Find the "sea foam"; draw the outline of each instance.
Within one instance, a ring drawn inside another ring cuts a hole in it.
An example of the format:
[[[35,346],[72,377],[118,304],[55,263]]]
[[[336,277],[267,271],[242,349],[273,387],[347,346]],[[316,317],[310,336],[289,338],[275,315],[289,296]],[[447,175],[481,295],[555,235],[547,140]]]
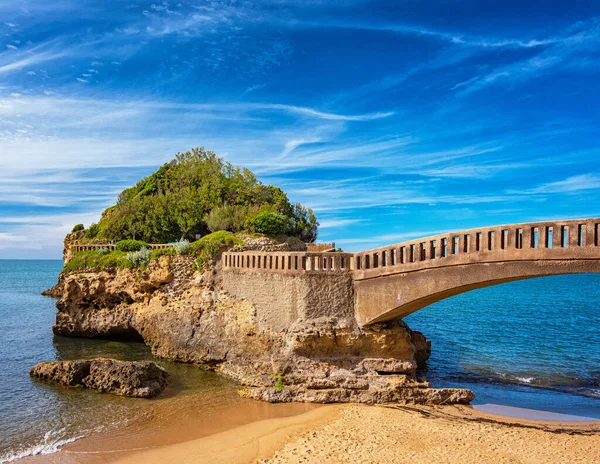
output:
[[[19,450],[14,454],[11,454],[0,457],[0,464],[11,462],[29,456],[33,456],[41,454],[50,454],[59,451],[61,447],[73,442],[84,437],[80,436],[69,438],[57,439],[56,437],[60,435],[65,429],[57,431],[48,431],[45,435],[42,443],[25,449]]]

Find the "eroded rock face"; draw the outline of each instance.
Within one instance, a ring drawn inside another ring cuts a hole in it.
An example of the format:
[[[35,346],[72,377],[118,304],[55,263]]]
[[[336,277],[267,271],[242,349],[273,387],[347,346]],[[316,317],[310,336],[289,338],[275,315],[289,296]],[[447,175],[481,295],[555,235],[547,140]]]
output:
[[[131,362],[108,359],[96,359],[92,360],[84,360],[49,362],[42,362],[33,367],[30,371],[31,376],[69,386],[77,386],[96,389],[102,392],[108,392],[123,396],[147,398],[155,396],[164,390],[168,382],[168,373],[154,362],[147,361]]]
[[[77,360],[75,361],[47,362],[41,362],[31,368],[30,375],[44,380],[56,382],[69,386],[83,386],[83,379],[90,375],[90,367],[91,361],[87,360]]]
[[[335,316],[326,316],[332,308],[323,308],[320,314],[321,301],[311,300],[313,311],[289,316],[291,322],[281,325],[272,324],[262,311],[278,311],[272,305],[265,309],[240,296],[235,297],[223,290],[219,264],[212,272],[198,273],[192,269],[193,258],[186,256],[164,256],[158,261],[153,261],[146,271],[127,269],[93,272],[74,272],[63,276],[63,295],[57,304],[58,312],[54,332],[64,336],[98,337],[131,333],[139,334],[155,355],[182,362],[194,363],[216,371],[247,387],[244,395],[268,401],[296,401],[329,402],[353,401],[371,403],[394,401],[421,403],[463,403],[472,400],[471,391],[448,389],[435,390],[416,378],[416,365],[428,358],[432,346],[421,333],[411,331],[402,321],[377,324],[368,328],[359,328],[353,316],[353,308],[349,305],[337,307]],[[308,281],[306,288],[309,297],[318,282]],[[340,289],[345,284],[340,275]]]

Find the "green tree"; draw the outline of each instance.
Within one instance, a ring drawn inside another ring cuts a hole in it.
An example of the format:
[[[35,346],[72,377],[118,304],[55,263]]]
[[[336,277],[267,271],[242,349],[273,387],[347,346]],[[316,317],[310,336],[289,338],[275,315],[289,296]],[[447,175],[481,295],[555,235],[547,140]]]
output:
[[[285,219],[287,233],[298,234],[298,238],[315,240],[318,223],[311,210],[290,203],[286,194],[278,187],[262,184],[250,170],[234,166],[220,158],[216,154],[201,147],[177,154],[174,160],[161,166],[157,171],[122,192],[118,197],[117,204],[104,212],[97,228],[97,237],[110,240],[135,239],[151,242],[165,242],[194,238],[194,234],[204,234],[210,231],[226,230],[232,232],[238,232],[252,226],[250,221],[260,213],[271,213]]]
[[[307,243],[311,243],[316,241],[318,234],[318,228],[319,224],[313,210],[305,207],[298,203],[293,207],[292,220],[292,225],[290,231],[290,235],[294,236]]]

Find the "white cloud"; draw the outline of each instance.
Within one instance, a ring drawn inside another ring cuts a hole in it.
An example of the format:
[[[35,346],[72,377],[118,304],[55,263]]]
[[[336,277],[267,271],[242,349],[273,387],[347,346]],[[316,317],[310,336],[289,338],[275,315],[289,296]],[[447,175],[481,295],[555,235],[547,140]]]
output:
[[[600,176],[592,173],[569,177],[564,180],[546,183],[532,189],[521,191],[517,193],[542,194],[571,193],[586,190],[600,189]]]
[[[453,86],[453,90],[459,90],[458,95],[463,96],[468,95],[491,85],[504,82],[514,83],[531,79],[557,68],[571,68],[592,67],[599,68],[597,60],[582,59],[583,54],[596,50],[600,44],[600,22],[595,19],[589,21],[578,23],[569,28],[566,33],[550,42],[535,55],[531,57],[498,67],[490,72],[472,77]]]
[[[364,222],[360,219],[328,219],[320,221],[320,229],[335,228],[343,228],[357,223]]]

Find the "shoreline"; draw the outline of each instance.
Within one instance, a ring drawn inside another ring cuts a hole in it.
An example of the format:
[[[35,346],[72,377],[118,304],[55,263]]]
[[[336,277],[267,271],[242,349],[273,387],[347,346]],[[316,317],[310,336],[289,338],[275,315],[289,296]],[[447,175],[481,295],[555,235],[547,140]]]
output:
[[[254,421],[193,438],[183,432],[184,424],[179,427],[166,427],[162,424],[150,424],[140,441],[139,433],[127,449],[119,448],[118,442],[130,435],[126,432],[115,441],[114,434],[86,437],[65,446],[55,453],[24,458],[17,462],[50,464],[149,463],[294,463],[302,456],[304,462],[383,462],[433,462],[434,455],[439,462],[455,462],[459,459],[477,456],[480,462],[555,462],[542,458],[546,452],[571,462],[588,462],[600,454],[600,420],[586,421],[546,420],[512,417],[518,408],[490,404],[495,411],[509,414],[501,414],[482,411],[469,406],[437,406],[365,405],[352,403],[315,406],[308,410]],[[396,455],[404,444],[415,441],[423,443],[405,455]],[[501,457],[512,452],[517,460],[537,456],[537,460],[511,461]],[[158,429],[163,436],[163,444],[153,444]],[[544,411],[523,410],[542,416]],[[442,448],[444,455],[436,455]]]

